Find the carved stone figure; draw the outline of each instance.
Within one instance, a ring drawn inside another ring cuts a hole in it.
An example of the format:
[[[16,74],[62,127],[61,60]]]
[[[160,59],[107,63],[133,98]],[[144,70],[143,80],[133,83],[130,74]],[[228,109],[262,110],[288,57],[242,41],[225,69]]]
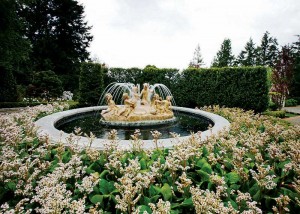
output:
[[[136,102],[129,97],[128,93],[124,93],[122,99],[123,97],[124,104],[123,108],[119,111],[119,115],[122,116],[128,117],[129,114],[133,111],[136,106]]]
[[[129,89],[129,87],[125,88],[131,93],[123,93],[122,98],[124,105],[117,106],[113,100],[113,96],[109,93],[106,94],[105,97],[108,107],[107,109],[102,111],[101,113],[103,120],[108,121],[120,121],[133,122],[137,121],[158,120],[163,120],[175,117],[171,108],[171,102],[172,96],[167,96],[165,101],[158,95],[160,94],[155,93],[155,89],[151,88],[148,83],[145,83],[142,91],[139,94],[139,87],[132,85]],[[151,101],[150,103],[150,98],[152,95]]]
[[[172,108],[171,110],[172,104],[171,102],[172,96],[168,96],[167,95],[166,100],[161,101],[163,102],[163,112],[168,114],[171,113],[172,113]]]
[[[143,90],[141,92],[141,105],[148,105],[149,103],[149,85],[148,83],[144,83],[143,86]]]
[[[112,114],[117,114],[119,108],[116,105],[113,99],[112,100],[113,96],[109,93],[108,92],[105,96],[105,97],[108,107],[106,110],[102,110],[101,115],[102,115],[106,114],[110,112]]]

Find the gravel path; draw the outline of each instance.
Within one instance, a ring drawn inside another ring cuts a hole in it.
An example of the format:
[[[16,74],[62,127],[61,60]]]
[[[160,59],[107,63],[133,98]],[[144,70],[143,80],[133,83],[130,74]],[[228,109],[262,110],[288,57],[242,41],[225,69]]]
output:
[[[6,114],[19,112],[26,108],[27,107],[20,107],[16,108],[0,108],[0,115],[2,115]]]
[[[285,110],[285,111],[290,113],[299,114],[299,116],[289,118],[283,119],[291,123],[292,124],[296,125],[300,125],[300,105],[293,107],[286,107],[282,109]]]

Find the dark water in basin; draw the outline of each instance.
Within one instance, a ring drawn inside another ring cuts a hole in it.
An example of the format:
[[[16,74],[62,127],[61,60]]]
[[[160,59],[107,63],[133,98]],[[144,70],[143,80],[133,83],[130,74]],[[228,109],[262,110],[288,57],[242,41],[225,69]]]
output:
[[[139,127],[141,134],[140,138],[144,140],[153,139],[153,138],[150,132],[156,130],[162,133],[161,139],[168,138],[172,137],[170,131],[181,135],[179,136],[185,136],[190,135],[191,132],[206,131],[210,123],[213,126],[213,122],[212,122],[206,118],[201,117],[182,113],[176,113],[176,122],[171,124],[158,126]],[[128,127],[110,127],[103,125],[99,123],[100,116],[93,113],[89,113],[91,114],[86,114],[67,119],[66,121],[62,122],[55,127],[67,133],[72,133],[75,127],[80,127],[83,133],[88,133],[92,132],[98,138],[108,139],[108,134],[112,129],[116,129],[118,133],[118,138],[121,140],[127,140],[131,139],[130,137],[134,132],[136,128]]]

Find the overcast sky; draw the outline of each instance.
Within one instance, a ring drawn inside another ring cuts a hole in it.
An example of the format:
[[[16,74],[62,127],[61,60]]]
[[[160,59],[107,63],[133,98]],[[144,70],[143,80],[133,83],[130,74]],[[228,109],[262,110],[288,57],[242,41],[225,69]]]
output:
[[[85,7],[86,22],[93,27],[91,31],[94,38],[90,48],[91,56],[99,58],[101,62],[105,62],[110,67],[138,67],[142,68],[149,64],[159,67],[169,67],[182,69],[187,67],[192,58],[195,47],[199,44],[206,66],[209,67],[213,58],[219,49],[222,42],[226,37],[232,40],[233,53],[237,56],[251,36],[256,44],[260,44],[264,32],[269,31],[271,36],[276,37],[281,46],[296,41],[295,35],[300,35],[300,0],[294,0],[171,0],[79,0]]]

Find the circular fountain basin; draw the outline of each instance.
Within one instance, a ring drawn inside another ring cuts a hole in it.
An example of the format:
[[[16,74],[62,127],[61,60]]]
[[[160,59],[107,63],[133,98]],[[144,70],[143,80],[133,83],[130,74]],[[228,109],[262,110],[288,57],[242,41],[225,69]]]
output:
[[[113,127],[135,127],[135,128],[151,126],[158,126],[170,124],[175,122],[176,120],[176,118],[174,116],[173,118],[162,120],[157,120],[139,121],[130,122],[120,121],[110,121],[100,120],[100,124],[101,124]]]
[[[75,109],[56,113],[42,118],[38,120],[35,124],[39,127],[38,131],[38,135],[48,135],[52,143],[62,142],[68,145],[68,141],[66,139],[71,135],[62,131],[61,131],[56,128],[58,125],[71,118],[78,117],[85,114],[103,110],[107,108],[107,106],[99,106],[95,107],[91,107]],[[230,123],[224,118],[218,115],[200,110],[173,106],[173,110],[180,113],[189,114],[194,116],[203,117],[213,122],[214,126],[210,130],[202,131],[200,134],[201,140],[205,140],[212,135],[216,135],[223,130],[229,130]],[[170,148],[179,143],[181,143],[188,139],[191,136],[185,136],[181,137],[160,139],[158,145],[165,148]],[[100,138],[96,138],[92,143],[92,147],[101,150],[105,149],[104,144],[110,140]],[[120,149],[132,149],[132,144],[131,140],[119,140],[118,143]],[[151,140],[143,140],[143,149],[151,149],[156,148],[156,144]],[[78,145],[85,146],[89,144],[89,139],[85,137],[81,137],[78,142]]]

